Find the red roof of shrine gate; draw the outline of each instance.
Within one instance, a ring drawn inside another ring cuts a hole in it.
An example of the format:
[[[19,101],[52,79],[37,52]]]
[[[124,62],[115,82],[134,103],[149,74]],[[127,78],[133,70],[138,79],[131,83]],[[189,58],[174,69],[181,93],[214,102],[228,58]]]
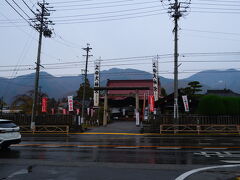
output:
[[[144,93],[147,97],[147,95],[153,95],[153,81],[152,79],[150,80],[108,80],[107,85],[107,87],[132,87],[130,88],[137,87],[147,87],[150,89],[148,90],[138,90],[139,98],[140,100],[144,99]],[[124,99],[130,95],[136,94],[136,90],[108,90],[109,98],[116,100],[119,100]],[[160,95],[160,84],[159,82],[159,97]],[[111,96],[112,95],[114,96]]]

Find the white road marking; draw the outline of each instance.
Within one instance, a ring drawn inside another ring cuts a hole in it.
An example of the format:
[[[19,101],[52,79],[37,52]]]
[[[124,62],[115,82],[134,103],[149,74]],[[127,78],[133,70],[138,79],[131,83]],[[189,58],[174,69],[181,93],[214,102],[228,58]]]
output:
[[[208,157],[206,158],[211,157],[208,153],[204,152],[200,152],[198,153],[194,153],[194,155],[198,155]]]
[[[160,149],[165,149],[176,150],[183,149],[179,147],[159,147],[155,149],[157,149],[162,150]]]
[[[42,147],[55,148],[61,147],[61,145],[55,145],[57,146],[51,145],[42,145],[44,146],[39,146]]]
[[[13,178],[15,176],[24,174],[28,174],[29,173],[27,169],[22,169],[18,171],[13,173],[6,178]]]
[[[221,145],[233,145],[233,143],[221,143]]]
[[[191,175],[195,173],[199,173],[198,172],[211,169],[222,168],[238,167],[240,167],[240,164],[236,164],[234,165],[223,165],[208,167],[200,168],[191,170],[187,172],[186,172],[175,179],[176,180],[183,180]]]
[[[208,150],[224,150],[229,148],[203,148],[201,149]]]
[[[97,148],[97,146],[82,146],[80,145],[75,147],[86,148]]]
[[[199,143],[199,145],[211,145],[211,143]]]
[[[200,152],[194,153],[194,155],[206,156],[204,157],[208,158],[212,156],[217,156],[221,158],[228,157],[234,157],[232,156],[234,155],[229,152],[223,151],[225,152],[207,152],[204,151]]]
[[[231,164],[240,164],[240,161],[228,160],[221,160],[221,162],[223,162]]]
[[[122,146],[124,147],[116,147],[114,148],[121,149],[135,149],[140,147],[126,147]]]

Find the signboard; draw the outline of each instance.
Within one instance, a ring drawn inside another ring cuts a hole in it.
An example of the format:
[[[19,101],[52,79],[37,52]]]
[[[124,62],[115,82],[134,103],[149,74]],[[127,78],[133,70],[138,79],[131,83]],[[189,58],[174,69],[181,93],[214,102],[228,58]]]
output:
[[[153,88],[154,100],[157,101],[159,96],[158,81],[158,57],[157,59],[153,59],[152,66],[153,64]]]
[[[189,108],[188,99],[186,95],[182,96],[182,97],[185,110],[185,112],[189,112]]]
[[[73,111],[73,96],[68,96],[68,107],[69,111]]]
[[[42,100],[42,112],[46,112],[45,113],[47,112],[47,104],[48,98],[47,97],[43,97]]]
[[[94,80],[94,87],[100,87],[100,61],[95,61]],[[94,90],[94,106],[99,106],[99,99],[100,91],[98,90]]]
[[[149,100],[150,112],[154,112],[154,96],[150,95],[149,98]]]

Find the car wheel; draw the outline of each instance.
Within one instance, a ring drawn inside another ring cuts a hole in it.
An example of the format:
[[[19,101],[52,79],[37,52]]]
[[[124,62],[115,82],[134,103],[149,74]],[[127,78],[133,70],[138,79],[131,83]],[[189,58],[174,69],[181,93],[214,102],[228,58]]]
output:
[[[7,145],[2,145],[1,148],[1,150],[9,150],[9,146],[11,145],[5,144]]]

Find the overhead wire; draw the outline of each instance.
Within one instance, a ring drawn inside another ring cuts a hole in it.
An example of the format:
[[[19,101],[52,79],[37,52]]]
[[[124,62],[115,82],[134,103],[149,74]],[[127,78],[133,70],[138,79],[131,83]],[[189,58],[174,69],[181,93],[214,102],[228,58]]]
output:
[[[30,19],[32,18],[18,5],[15,1],[16,0],[12,0],[13,3],[14,1],[14,3],[26,16]]]
[[[35,15],[37,14],[32,10],[32,8],[30,8],[30,6],[24,1],[26,0],[22,0],[22,1],[31,12]]]
[[[32,27],[34,27],[31,23],[31,22],[26,19],[17,9],[8,2],[8,0],[5,0],[6,3],[7,1],[7,3],[18,15],[22,18]]]
[[[121,7],[132,6],[141,5],[154,3],[158,2],[156,3],[160,3],[160,1],[146,1],[148,2],[144,2],[130,3],[121,4],[111,5],[99,6],[87,7],[83,7],[69,8],[65,8],[59,9],[55,7],[56,10],[66,11],[77,10],[82,10],[97,9],[101,9],[110,8]],[[96,3],[95,3],[91,5],[96,5]],[[88,6],[90,6],[89,4]]]
[[[199,71],[202,73],[212,74],[223,73],[239,73],[240,68],[237,68],[233,69],[223,69],[219,70],[209,69],[202,69],[189,70],[179,71],[179,74],[187,74],[198,73]],[[117,73],[105,72],[100,72],[100,76],[112,75],[111,76],[111,77],[116,76],[123,76],[124,74],[125,78],[127,75],[131,75],[131,77],[138,76],[145,76],[147,75],[152,76],[152,74],[151,72],[143,71],[139,72],[133,71],[129,71],[125,72],[120,73],[122,74]],[[73,76],[78,77],[83,76],[80,74],[61,74],[53,75],[50,74],[46,75],[40,75],[41,79],[47,79],[66,78],[73,78]],[[172,75],[175,73],[168,71],[159,71],[159,75]],[[17,79],[30,79],[34,79],[34,76],[30,76],[26,75],[25,76],[17,77]],[[10,81],[15,80],[16,78],[12,79],[7,79]],[[92,73],[87,76],[91,76],[94,74]],[[7,78],[7,75],[6,77],[3,78]],[[125,70],[123,69],[122,69],[123,71]]]

